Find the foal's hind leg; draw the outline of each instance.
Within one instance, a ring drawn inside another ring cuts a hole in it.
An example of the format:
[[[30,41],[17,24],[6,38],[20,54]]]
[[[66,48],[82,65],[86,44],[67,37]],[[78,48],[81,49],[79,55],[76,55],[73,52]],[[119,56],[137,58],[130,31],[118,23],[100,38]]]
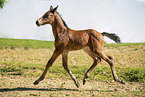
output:
[[[69,69],[68,66],[68,52],[64,52],[62,55],[63,66],[64,68],[68,73],[71,77],[77,87],[78,88],[79,88],[79,84],[76,79],[76,78]]]
[[[105,55],[102,51],[96,50],[92,50],[92,52],[93,52],[99,56],[107,62],[110,66],[114,80],[123,84],[125,84],[125,82],[124,81],[119,79],[116,73],[115,68],[113,64],[113,60],[112,57],[108,56]]]
[[[92,65],[85,74],[83,81],[83,85],[84,85],[87,79],[91,73],[92,71],[93,73],[93,71],[97,65],[97,64],[101,62],[101,58],[97,57],[94,53],[91,52],[89,48],[85,48],[84,50],[87,54],[93,58],[94,62]]]

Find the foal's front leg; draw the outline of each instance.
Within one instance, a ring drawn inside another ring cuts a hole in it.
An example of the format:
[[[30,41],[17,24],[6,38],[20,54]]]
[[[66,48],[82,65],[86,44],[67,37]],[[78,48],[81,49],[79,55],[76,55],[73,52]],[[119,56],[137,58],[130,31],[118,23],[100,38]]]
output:
[[[73,80],[75,84],[77,87],[78,88],[79,88],[79,84],[76,79],[76,78],[69,69],[68,66],[68,52],[64,52],[62,55],[63,66],[64,68],[69,74]]]
[[[33,83],[35,85],[39,84],[39,82],[43,80],[48,70],[52,65],[53,63],[56,59],[61,53],[60,51],[55,50],[52,56],[49,60],[42,75],[41,74],[40,78]]]

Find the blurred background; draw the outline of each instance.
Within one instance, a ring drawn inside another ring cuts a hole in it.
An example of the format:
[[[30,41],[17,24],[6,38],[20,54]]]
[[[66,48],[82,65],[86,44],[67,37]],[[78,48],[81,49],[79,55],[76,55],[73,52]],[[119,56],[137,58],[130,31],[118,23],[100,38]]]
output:
[[[77,30],[90,29],[94,29],[102,33],[103,32],[115,33],[120,36],[121,39],[123,43],[128,43],[128,42],[132,43],[139,42],[145,42],[145,0],[1,0],[0,3],[0,34],[0,38],[5,38],[26,39],[30,39],[43,40],[54,41],[54,36],[53,38],[52,30],[50,25],[47,25],[39,27],[36,26],[35,21],[42,16],[45,12],[49,10],[51,5],[55,8],[58,4],[59,6],[58,11],[71,29]],[[113,41],[105,37],[105,41],[108,43],[114,43]],[[2,1],[5,1],[4,6]]]

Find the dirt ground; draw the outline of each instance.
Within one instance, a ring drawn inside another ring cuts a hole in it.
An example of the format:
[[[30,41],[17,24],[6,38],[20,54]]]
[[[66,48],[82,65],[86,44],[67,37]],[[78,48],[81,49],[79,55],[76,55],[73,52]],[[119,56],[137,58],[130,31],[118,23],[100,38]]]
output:
[[[144,83],[132,82],[128,82],[124,85],[113,81],[109,83],[105,82],[90,80],[87,81],[85,85],[82,85],[82,80],[80,80],[78,79],[80,84],[80,88],[77,88],[74,84],[72,80],[68,79],[59,79],[61,78],[55,79],[56,78],[45,79],[37,85],[33,85],[33,83],[37,78],[30,77],[12,76],[0,76],[0,97],[35,97],[33,96],[40,97],[63,97],[67,96],[72,97],[92,97],[105,96],[110,97],[108,96],[122,97],[120,96],[127,97],[137,97],[145,96],[145,85]]]

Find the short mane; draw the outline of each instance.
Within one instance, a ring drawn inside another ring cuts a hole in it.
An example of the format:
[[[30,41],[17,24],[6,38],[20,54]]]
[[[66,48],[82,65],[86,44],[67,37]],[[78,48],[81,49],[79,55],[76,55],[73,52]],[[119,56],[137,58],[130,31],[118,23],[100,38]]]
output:
[[[63,22],[64,26],[68,29],[70,29],[66,23],[58,12],[57,13],[60,17]]]

